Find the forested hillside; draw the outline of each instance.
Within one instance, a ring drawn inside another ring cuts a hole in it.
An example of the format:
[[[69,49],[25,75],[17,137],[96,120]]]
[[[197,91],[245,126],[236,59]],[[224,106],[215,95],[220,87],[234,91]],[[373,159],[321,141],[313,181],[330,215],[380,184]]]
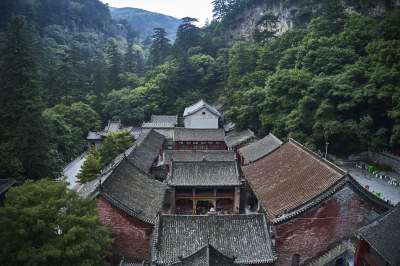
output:
[[[0,177],[22,180],[26,178],[58,177],[63,166],[86,149],[85,138],[89,130],[100,130],[102,123],[102,101],[118,78],[113,76],[117,70],[117,76],[121,71],[122,52],[129,51],[131,58],[135,57],[135,64],[129,63],[127,58],[123,67],[128,71],[119,81],[127,83],[137,79],[139,72],[143,71],[146,59],[145,51],[136,43],[141,43],[138,34],[127,25],[120,25],[111,18],[108,7],[97,0],[58,1],[38,0],[28,1],[22,0],[0,1],[0,30],[1,34],[0,75],[0,120],[1,124],[0,141]],[[117,61],[119,65],[113,66],[113,60]]]
[[[306,1],[309,5],[324,3],[324,12],[313,13],[309,23],[294,26],[291,30],[279,36],[273,26],[280,18],[266,12],[252,30],[252,42],[238,42],[229,46],[227,21],[240,20],[240,13],[255,7],[245,5],[245,0],[214,0],[214,21],[206,27],[200,29],[193,24],[194,18],[184,18],[176,33],[176,41],[172,44],[164,27],[154,29],[151,45],[142,41],[138,33],[125,21],[113,21],[107,8],[97,0],[37,0],[25,1],[20,0],[0,2],[1,57],[0,66],[0,125],[0,178],[24,179],[59,176],[61,167],[85,150],[85,137],[88,131],[100,130],[109,119],[120,120],[126,125],[136,125],[150,118],[151,114],[182,114],[183,108],[202,98],[212,103],[222,103],[226,118],[235,122],[238,128],[251,127],[261,133],[271,132],[283,139],[290,137],[321,150],[328,140],[332,152],[341,155],[365,149],[400,148],[400,12],[394,9],[387,13],[351,13],[342,1]],[[268,5],[269,0],[258,1]]]
[[[140,9],[136,8],[114,8],[110,7],[110,13],[113,19],[117,21],[122,21],[126,20],[128,24],[133,29],[139,33],[142,40],[150,40],[152,35],[154,34],[154,28],[163,27],[168,33],[168,38],[172,41],[174,41],[176,37],[176,31],[178,27],[181,22],[181,20],[173,17]]]
[[[399,1],[383,0],[343,0],[339,1],[317,0],[260,0],[244,1],[214,0],[215,11],[214,18],[221,22],[222,32],[225,39],[230,43],[234,43],[241,40],[250,41],[257,41],[260,36],[259,31],[267,30],[276,34],[280,35],[286,31],[298,28],[306,28],[310,24],[311,20],[323,16],[329,19],[338,9],[342,9],[348,13],[355,12],[364,16],[373,16],[392,11],[400,5]]]

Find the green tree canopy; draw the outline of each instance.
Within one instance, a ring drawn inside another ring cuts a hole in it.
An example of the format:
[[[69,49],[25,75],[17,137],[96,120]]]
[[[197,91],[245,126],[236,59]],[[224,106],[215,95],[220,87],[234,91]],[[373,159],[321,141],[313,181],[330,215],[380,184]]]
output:
[[[103,168],[109,164],[117,155],[127,150],[133,144],[134,138],[129,132],[125,131],[120,132],[112,133],[107,134],[103,144],[99,149],[99,153],[101,165]]]
[[[182,24],[178,26],[177,32],[177,36],[176,40],[174,44],[174,48],[178,51],[187,50],[191,47],[194,47],[198,45],[200,40],[200,35],[199,28],[192,23],[199,21],[195,18],[187,17],[183,17],[185,18],[182,18]]]
[[[47,133],[45,130],[45,122],[41,114],[45,107],[42,97],[40,83],[38,79],[40,73],[33,47],[34,40],[30,30],[25,27],[25,21],[21,18],[16,18],[5,33],[5,38],[0,50],[1,54],[0,63],[0,123],[2,127],[0,134],[0,143],[5,143],[9,147],[14,146],[15,150],[13,152],[18,158],[12,159],[16,166],[22,164],[24,176],[30,178],[39,178],[44,177],[49,173],[47,163],[50,149],[48,143]],[[7,174],[13,177],[13,172]],[[1,158],[7,154],[0,154]]]
[[[152,35],[153,41],[150,50],[150,57],[151,63],[154,67],[155,66],[162,64],[167,56],[170,54],[172,46],[171,47],[170,41],[167,37],[167,33],[165,29],[163,28],[154,28],[154,35]]]
[[[68,183],[62,182],[56,183],[47,179],[43,179],[37,184],[30,180],[25,182],[22,186],[11,188],[6,197],[5,206],[0,209],[0,240],[2,244],[0,251],[0,264],[7,265],[106,265],[105,257],[110,254],[106,251],[111,248],[112,241],[109,237],[111,232],[109,228],[99,225],[99,218],[95,207],[97,202],[89,197],[85,198],[78,196],[77,192],[66,188]]]
[[[111,44],[107,49],[108,70],[108,85],[110,90],[118,90],[122,88],[118,75],[122,72],[122,61],[123,59],[122,54],[120,50],[116,44]]]
[[[237,0],[214,0],[212,1],[213,7],[213,18],[217,20],[220,20],[231,11],[234,5],[236,4]]]
[[[145,111],[143,107],[144,103],[137,90],[128,88],[124,88],[118,91],[114,90],[110,93],[109,93],[105,101],[104,106],[103,113],[104,117],[108,117],[113,120],[118,120],[120,119],[122,123],[127,125],[131,125],[143,122],[145,117]]]
[[[101,122],[99,115],[88,105],[81,102],[77,102],[72,104],[71,106],[67,106],[60,104],[53,107],[49,110],[54,113],[62,117],[65,123],[69,128],[71,132],[72,140],[74,144],[75,153],[78,149],[78,153],[82,152],[86,144],[85,139],[89,131],[99,131]]]
[[[80,171],[77,175],[78,181],[82,184],[95,179],[97,178],[97,175],[103,168],[100,161],[100,155],[98,151],[94,148],[93,147],[90,151],[83,164]]]

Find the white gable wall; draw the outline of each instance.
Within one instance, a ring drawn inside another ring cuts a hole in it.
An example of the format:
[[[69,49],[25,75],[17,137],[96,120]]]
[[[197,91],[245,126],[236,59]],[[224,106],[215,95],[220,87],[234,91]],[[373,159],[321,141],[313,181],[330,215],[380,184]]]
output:
[[[186,128],[195,128],[200,129],[198,128],[209,129],[218,128],[218,116],[212,113],[207,109],[206,108],[202,108],[196,112],[185,117],[184,121],[185,127]]]

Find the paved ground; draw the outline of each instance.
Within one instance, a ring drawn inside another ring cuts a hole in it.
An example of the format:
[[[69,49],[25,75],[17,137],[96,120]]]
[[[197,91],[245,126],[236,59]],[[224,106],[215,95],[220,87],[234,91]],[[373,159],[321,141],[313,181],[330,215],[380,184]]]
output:
[[[400,201],[400,186],[392,186],[388,184],[388,180],[393,179],[400,180],[400,174],[396,172],[387,172],[385,173],[390,179],[384,179],[377,178],[374,174],[368,172],[365,168],[361,169],[357,168],[355,163],[346,163],[345,165],[340,167],[344,170],[349,170],[351,175],[363,186],[365,187],[366,185],[370,186],[369,190],[374,193],[379,192],[381,193],[380,197],[391,201],[391,203],[396,204]]]
[[[73,189],[77,189],[79,186],[80,185],[77,181],[76,175],[80,172],[81,167],[83,163],[86,159],[86,156],[85,156],[81,159],[76,161],[70,168],[65,171],[63,175],[66,176],[67,176],[67,182],[69,183],[68,187]]]

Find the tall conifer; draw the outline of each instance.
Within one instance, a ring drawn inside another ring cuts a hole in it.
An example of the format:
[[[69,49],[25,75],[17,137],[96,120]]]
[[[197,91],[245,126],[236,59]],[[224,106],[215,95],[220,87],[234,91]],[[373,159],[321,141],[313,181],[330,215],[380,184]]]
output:
[[[171,46],[170,41],[167,37],[167,33],[165,29],[160,27],[158,28],[154,28],[154,33],[152,36],[153,40],[152,45],[150,51],[150,59],[153,66],[156,66],[162,64],[165,59],[169,54],[171,51]]]
[[[45,122],[42,117],[42,112],[45,106],[42,100],[40,83],[38,82],[39,70],[38,65],[33,53],[33,37],[30,31],[25,26],[25,21],[21,18],[16,18],[12,23],[10,27],[5,34],[5,39],[1,48],[0,87],[0,123],[2,127],[0,140],[1,144],[8,143],[15,143],[15,153],[18,160],[22,163],[24,176],[30,178],[39,178],[48,174],[47,169],[48,154],[49,150],[47,136],[44,127]],[[0,154],[1,157],[5,156]]]

